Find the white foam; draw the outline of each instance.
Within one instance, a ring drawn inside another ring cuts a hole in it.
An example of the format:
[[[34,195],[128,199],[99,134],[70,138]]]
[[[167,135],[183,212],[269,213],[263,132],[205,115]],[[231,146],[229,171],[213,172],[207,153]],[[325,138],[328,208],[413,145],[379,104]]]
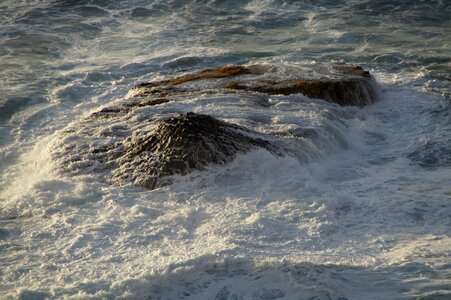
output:
[[[2,212],[22,217],[20,234],[12,232],[3,247],[12,247],[17,243],[29,248],[39,247],[40,252],[17,263],[13,257],[6,258],[5,280],[19,287],[34,282],[27,290],[17,290],[24,295],[46,293],[79,297],[98,296],[144,297],[158,291],[164,297],[177,297],[186,291],[192,299],[208,299],[220,293],[247,297],[284,295],[288,300],[300,293],[336,297],[343,295],[364,295],[365,291],[359,288],[364,282],[391,278],[384,283],[384,299],[396,299],[400,289],[410,290],[413,296],[423,294],[429,289],[439,289],[446,284],[445,271],[433,272],[421,288],[412,283],[413,275],[406,275],[409,268],[426,269],[429,264],[437,268],[446,265],[447,225],[442,222],[447,213],[446,191],[424,192],[444,185],[449,169],[425,182],[425,171],[394,154],[405,149],[405,143],[418,134],[415,124],[427,125],[428,119],[409,121],[410,110],[418,110],[415,106],[432,99],[420,100],[424,95],[402,88],[387,87],[383,101],[364,109],[340,108],[324,104],[311,104],[310,110],[293,110],[293,97],[274,97],[274,101],[286,101],[284,109],[271,117],[268,126],[310,122],[326,129],[319,131],[330,144],[319,157],[303,162],[294,156],[276,157],[264,150],[254,151],[236,158],[232,163],[174,178],[174,185],[148,192],[134,187],[113,187],[97,181],[95,174],[66,178],[54,172],[55,165],[49,155],[50,139],[60,138],[59,133],[40,142],[30,151],[19,158],[21,163],[7,171],[13,178],[8,189],[2,192]],[[231,108],[230,104],[223,107],[215,98],[220,114]],[[319,288],[311,282],[322,282],[326,288]],[[421,255],[430,248],[430,259]],[[194,290],[185,284],[201,286]],[[224,260],[230,262],[228,267],[221,265]],[[369,289],[377,293],[377,284]],[[290,281],[278,278],[299,278]],[[208,113],[209,107],[205,106],[202,111]]]

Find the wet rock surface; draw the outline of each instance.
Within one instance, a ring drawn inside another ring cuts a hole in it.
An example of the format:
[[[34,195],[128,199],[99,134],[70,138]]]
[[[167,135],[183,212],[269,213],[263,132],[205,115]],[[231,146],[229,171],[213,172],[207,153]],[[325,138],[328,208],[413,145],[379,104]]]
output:
[[[378,97],[375,82],[370,73],[359,66],[335,63],[333,64],[315,64],[281,67],[269,65],[235,66],[229,66],[213,69],[208,69],[195,73],[182,76],[167,80],[144,83],[139,84],[132,90],[132,94],[137,97],[156,96],[167,96],[171,94],[199,90],[208,90],[209,88],[250,91],[272,95],[279,95],[302,94],[310,98],[315,98],[324,100],[344,106],[363,106],[373,103]],[[197,85],[192,83],[205,80],[223,79],[219,81],[211,82],[207,85],[201,83]],[[306,69],[312,71],[306,73]]]
[[[234,97],[245,107],[255,106],[259,109],[271,110],[270,95],[303,94],[308,97],[321,99],[341,105],[353,105],[362,106],[373,102],[378,98],[373,79],[369,73],[358,66],[339,64],[312,64],[307,68],[303,66],[274,66],[270,65],[230,66],[205,70],[170,79],[139,84],[133,88],[125,99],[120,99],[98,110],[63,132],[64,138],[55,147],[54,155],[62,171],[72,175],[100,173],[107,182],[120,185],[130,183],[152,189],[172,183],[173,175],[185,175],[193,170],[202,170],[213,164],[226,164],[238,155],[260,147],[276,155],[285,155],[291,151],[286,146],[290,138],[304,141],[318,136],[315,130],[307,128],[291,128],[284,132],[263,130],[257,125],[265,121],[266,117],[253,117],[244,122],[245,126],[221,120],[221,115],[212,116],[188,111],[180,105],[202,96],[209,95],[216,97]],[[297,143],[293,148],[303,148],[302,143]]]
[[[278,146],[274,142],[277,138],[238,125],[223,121],[208,115],[189,112],[176,115],[170,113],[171,117],[166,116],[154,119],[147,115],[144,119],[137,121],[134,117],[140,118],[139,114],[135,115],[131,110],[125,113],[119,109],[104,108],[94,113],[77,126],[67,129],[63,134],[64,138],[56,145],[53,154],[61,170],[71,176],[99,174],[105,181],[114,184],[121,185],[130,183],[150,189],[167,185],[173,182],[172,175],[185,175],[194,170],[202,170],[210,165],[227,163],[234,159],[238,154],[243,154],[258,148],[265,149],[275,155],[283,155]],[[83,126],[87,124],[92,126]]]
[[[147,188],[153,188],[170,183],[170,180],[161,178],[177,174],[184,175],[193,170],[201,170],[210,164],[223,164],[229,162],[239,153],[245,153],[257,147],[262,147],[276,154],[276,148],[261,136],[243,127],[221,121],[210,116],[190,112],[161,121],[155,129],[140,137],[128,139],[125,143],[124,155],[118,160],[120,164],[130,164],[134,166],[133,172],[115,172],[115,177],[121,181],[129,180]]]

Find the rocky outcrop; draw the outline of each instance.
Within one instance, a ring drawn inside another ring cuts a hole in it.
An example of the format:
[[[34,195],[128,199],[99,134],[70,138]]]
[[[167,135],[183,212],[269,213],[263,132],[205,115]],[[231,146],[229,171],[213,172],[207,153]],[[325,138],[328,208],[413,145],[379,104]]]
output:
[[[190,112],[174,117],[162,120],[153,131],[137,138],[131,138],[125,141],[124,153],[118,160],[119,165],[132,165],[134,168],[118,168],[114,175],[116,180],[121,181],[130,180],[135,183],[151,189],[171,183],[167,176],[179,174],[184,175],[193,170],[201,170],[210,164],[223,164],[229,162],[239,153],[245,153],[259,146],[277,154],[276,148],[267,140],[263,136],[242,127],[222,121],[210,116]]]
[[[65,132],[65,137],[58,146],[53,153],[60,165],[61,170],[72,175],[99,173],[105,175],[105,181],[120,185],[130,183],[152,189],[172,183],[171,175],[185,175],[193,170],[202,170],[212,164],[224,164],[231,161],[237,154],[244,153],[257,148],[262,148],[276,155],[282,154],[271,141],[271,137],[265,135],[237,125],[222,121],[209,115],[199,114],[188,112],[171,117],[150,121],[139,128],[135,127],[129,128],[121,122],[113,125],[108,130],[104,125],[111,121],[123,120],[123,116],[116,119],[112,118],[94,119],[103,123],[94,123],[94,126],[75,131],[71,128]],[[97,126],[103,129],[98,131]]]
[[[72,175],[98,173],[103,175],[106,181],[119,185],[130,183],[152,189],[169,184],[173,181],[173,175],[184,175],[194,170],[202,170],[213,164],[224,164],[234,159],[237,154],[247,152],[257,148],[262,148],[276,155],[284,155],[294,148],[292,144],[285,148],[284,143],[288,136],[296,139],[305,140],[315,138],[316,132],[310,128],[290,128],[284,133],[274,130],[261,129],[251,125],[259,121],[243,122],[246,126],[241,126],[224,121],[209,115],[187,112],[186,107],[193,108],[190,101],[210,95],[223,97],[231,94],[242,105],[255,105],[259,111],[271,109],[269,102],[270,95],[303,94],[308,97],[321,99],[341,105],[351,105],[362,106],[373,102],[378,98],[373,79],[369,73],[358,66],[339,64],[307,64],[309,65],[279,66],[268,65],[232,66],[203,70],[198,72],[164,80],[139,84],[131,90],[125,99],[121,99],[93,113],[85,119],[66,129],[59,146],[55,147],[54,155],[62,170]]]
[[[343,106],[362,106],[370,104],[377,100],[378,96],[374,80],[369,72],[359,66],[335,63],[330,65],[318,64],[300,65],[282,68],[269,65],[235,66],[230,66],[213,69],[208,69],[195,73],[167,80],[144,83],[137,85],[132,91],[132,95],[136,97],[157,96],[167,96],[171,94],[197,91],[212,88],[218,89],[241,90],[276,95],[303,94],[308,97],[320,99],[336,103]],[[193,84],[193,82],[200,81],[204,82],[211,79],[210,84]],[[312,71],[306,73],[306,69]],[[217,79],[221,81],[211,81]]]

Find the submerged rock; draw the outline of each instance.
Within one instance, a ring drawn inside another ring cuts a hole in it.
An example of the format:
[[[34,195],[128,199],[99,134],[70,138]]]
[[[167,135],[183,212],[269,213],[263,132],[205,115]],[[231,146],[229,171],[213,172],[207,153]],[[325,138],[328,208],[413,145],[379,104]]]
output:
[[[339,64],[308,64],[302,65],[277,65],[229,66],[206,70],[169,79],[140,84],[133,88],[125,99],[120,99],[102,108],[68,128],[62,133],[63,137],[55,147],[54,156],[63,172],[74,175],[98,173],[108,182],[119,185],[131,183],[151,189],[172,183],[174,175],[184,175],[194,170],[202,170],[211,164],[225,164],[239,155],[260,147],[277,155],[291,154],[293,150],[309,144],[308,140],[317,137],[316,131],[310,128],[288,127],[284,132],[265,124],[267,117],[239,114],[249,119],[242,122],[245,126],[233,124],[205,114],[186,112],[202,105],[202,100],[193,108],[193,99],[204,99],[207,94],[209,99],[235,99],[239,102],[236,108],[246,107],[261,112],[273,109],[269,101],[270,95],[285,95],[298,93],[343,105],[353,105],[362,106],[374,102],[377,97],[374,80],[369,73],[358,66]]]

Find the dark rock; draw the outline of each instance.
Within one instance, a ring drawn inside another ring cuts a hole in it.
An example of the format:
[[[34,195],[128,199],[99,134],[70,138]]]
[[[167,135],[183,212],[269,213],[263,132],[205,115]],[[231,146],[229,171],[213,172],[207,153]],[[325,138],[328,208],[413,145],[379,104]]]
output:
[[[231,123],[225,122],[208,115],[189,112],[166,118],[148,119],[142,123],[134,120],[127,121],[131,111],[127,114],[120,113],[115,116],[110,116],[115,110],[105,108],[99,111],[111,117],[83,120],[79,128],[68,128],[64,133],[65,138],[60,141],[54,148],[53,155],[61,171],[69,175],[92,174],[96,173],[110,183],[121,185],[130,183],[152,189],[172,183],[173,179],[172,175],[185,175],[193,170],[202,170],[213,164],[224,164],[230,162],[240,153],[245,153],[253,149],[260,148],[266,149],[276,155],[281,155],[280,149],[271,142],[274,138]]]
[[[369,80],[355,79],[348,79],[344,80],[302,80],[275,82],[265,82],[251,85],[234,82],[225,86],[226,88],[240,90],[245,90],[276,95],[274,94],[288,95],[298,93],[303,94],[310,98],[322,99],[327,101],[336,103],[343,106],[363,106],[372,103],[376,97],[376,95]]]
[[[210,164],[223,164],[229,162],[239,153],[245,153],[260,146],[276,154],[276,148],[261,136],[243,127],[221,121],[208,115],[197,114],[190,112],[176,117],[165,119],[152,131],[138,138],[132,138],[124,142],[125,154],[117,160],[119,165],[132,164],[134,168],[131,181],[151,189],[168,183],[167,179],[161,179],[164,177],[177,174],[185,175],[192,170],[201,170]],[[119,169],[115,174],[116,178],[131,176],[127,172],[123,173]]]

